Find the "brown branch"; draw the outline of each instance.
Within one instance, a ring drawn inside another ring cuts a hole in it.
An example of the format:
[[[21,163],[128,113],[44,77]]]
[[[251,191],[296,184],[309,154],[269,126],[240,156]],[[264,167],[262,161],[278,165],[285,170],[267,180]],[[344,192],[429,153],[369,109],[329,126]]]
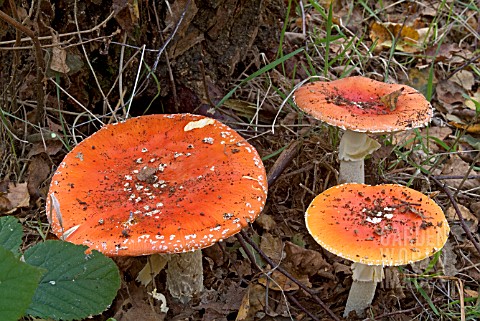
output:
[[[465,175],[433,175],[429,177],[432,177],[438,180],[442,180],[459,179],[464,179],[465,177]],[[480,175],[470,175],[465,178],[467,179],[480,179]]]
[[[480,246],[478,242],[477,242],[466,224],[463,216],[459,208],[457,203],[450,190],[446,184],[442,184],[439,180],[432,176],[430,178],[440,187],[443,189],[450,201],[455,210],[460,222],[460,224],[465,232],[467,236],[467,237],[472,243],[476,249],[480,256]]]
[[[255,269],[263,273],[264,273],[263,269],[257,264],[254,256],[248,247],[246,243],[245,238],[237,234],[237,238],[240,244],[244,250],[252,265],[253,264],[255,268]],[[319,319],[317,318],[298,302],[291,294],[287,293],[286,294],[286,295],[291,302],[292,302],[305,313],[311,317],[314,321],[319,321]],[[246,238],[250,240],[248,236]]]
[[[328,313],[333,320],[340,321],[338,317],[314,292],[305,285],[290,274],[290,273],[274,262],[260,249],[258,245],[249,238],[245,231],[241,230],[241,231],[235,235],[241,244],[240,238],[247,242],[270,266],[275,267],[276,270],[283,274],[311,296],[324,310],[324,311]]]
[[[287,298],[292,302],[313,320],[316,321],[320,321],[319,319],[306,309],[302,306],[300,302],[290,293],[286,293]]]
[[[268,185],[270,187],[276,182],[279,177],[291,162],[296,155],[298,154],[299,148],[302,144],[302,141],[296,140],[290,143],[281,153],[277,159],[274,164],[270,169],[267,175]]]
[[[14,51],[13,58],[12,73],[10,85],[10,92],[11,92],[10,96],[12,97],[11,103],[11,110],[17,110],[17,100],[12,98],[16,96],[17,72],[18,71],[17,66],[19,66],[19,53]],[[20,21],[17,10],[14,0],[9,0],[10,9],[15,20]],[[15,46],[20,46],[21,32],[16,28],[16,35]]]
[[[12,26],[16,29],[24,33],[31,38],[34,45],[37,68],[36,72],[37,78],[37,106],[34,121],[35,124],[38,124],[43,119],[45,111],[44,95],[43,86],[43,82],[45,67],[45,63],[43,57],[41,46],[36,33],[2,11],[0,9],[0,19],[4,21]]]

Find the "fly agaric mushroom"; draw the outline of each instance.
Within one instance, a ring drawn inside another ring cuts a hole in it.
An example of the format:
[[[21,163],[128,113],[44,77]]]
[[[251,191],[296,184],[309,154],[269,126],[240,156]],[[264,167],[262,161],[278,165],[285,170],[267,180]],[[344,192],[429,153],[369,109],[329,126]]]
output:
[[[210,246],[238,232],[259,215],[265,203],[267,192],[266,173],[257,151],[237,133],[227,126],[213,119],[189,114],[142,116],[104,127],[77,145],[64,159],[53,176],[46,205],[49,220],[56,235],[69,242],[86,245],[109,256],[135,256],[159,253],[183,253],[172,256],[167,272],[167,282],[171,295],[185,302],[203,289],[203,274],[200,249]],[[173,266],[184,266],[183,257],[193,262],[189,264],[191,280],[176,280],[180,274],[184,278],[186,271],[172,271]]]
[[[420,92],[406,85],[388,84],[359,76],[355,76],[328,82],[317,82],[306,84],[297,89],[294,96],[297,106],[305,112],[322,121],[345,130],[340,142],[339,151],[340,168],[339,175],[339,183],[353,182],[364,183],[364,158],[379,148],[380,144],[375,140],[369,137],[367,133],[383,134],[421,127],[428,124],[433,114],[431,105]]]
[[[429,257],[441,249],[446,241],[450,230],[443,212],[435,202],[420,192],[400,185],[390,184],[373,186],[354,183],[347,183],[326,190],[315,198],[307,209],[305,217],[307,229],[318,244],[330,252],[353,262],[353,283],[351,287],[344,314],[345,318],[352,311],[356,311],[357,315],[362,316],[365,310],[372,302],[377,282],[383,279],[383,266],[395,266],[408,264]]]

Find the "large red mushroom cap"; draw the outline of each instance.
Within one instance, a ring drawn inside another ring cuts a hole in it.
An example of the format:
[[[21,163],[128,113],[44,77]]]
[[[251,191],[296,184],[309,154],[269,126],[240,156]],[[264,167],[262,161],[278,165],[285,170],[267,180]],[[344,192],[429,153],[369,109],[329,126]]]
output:
[[[384,83],[360,76],[353,76],[329,82],[317,82],[306,84],[297,89],[294,96],[297,106],[314,117],[331,125],[358,132],[380,133],[400,131],[424,126],[428,124],[432,116],[433,112],[431,105],[420,92],[406,85]]]
[[[351,183],[333,187],[324,191],[313,200],[306,212],[306,225],[313,238],[323,247],[334,254],[358,263],[373,265],[384,265],[388,266],[403,265],[429,257],[442,248],[446,241],[450,230],[442,210],[433,200],[421,193],[410,188],[394,184],[371,186],[363,184]]]
[[[136,256],[157,253],[179,253],[207,247],[236,233],[259,215],[265,203],[267,192],[266,173],[257,151],[231,128],[213,119],[189,114],[155,115],[133,118],[123,122],[106,126],[77,145],[65,158],[53,176],[46,205],[48,215],[54,233],[67,241],[85,245],[111,256],[118,255]]]

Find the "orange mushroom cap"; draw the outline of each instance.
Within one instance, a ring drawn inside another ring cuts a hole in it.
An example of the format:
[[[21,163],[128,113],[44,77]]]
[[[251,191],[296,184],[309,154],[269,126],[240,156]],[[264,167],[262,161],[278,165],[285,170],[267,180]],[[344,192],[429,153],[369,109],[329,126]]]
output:
[[[49,220],[56,235],[72,243],[83,244],[111,256],[118,255],[136,256],[157,253],[179,253],[207,247],[238,232],[259,215],[265,203],[267,192],[266,173],[257,151],[237,133],[227,126],[213,119],[189,114],[155,115],[133,118],[123,122],[106,126],[77,145],[65,158],[53,176],[46,205]]]
[[[348,183],[327,189],[313,200],[306,212],[306,225],[313,238],[324,248],[337,255],[355,262],[371,265],[385,265],[389,266],[402,265],[423,259],[430,256],[441,249],[446,241],[450,230],[442,210],[435,202],[425,195],[413,189],[399,185],[391,184],[373,186],[354,183]]]
[[[306,84],[297,89],[294,96],[297,106],[314,117],[331,125],[350,130],[360,132],[380,133],[400,131],[424,126],[428,124],[433,114],[432,107],[422,94],[413,88],[406,85],[384,83],[360,76],[353,76],[329,82],[317,82]]]

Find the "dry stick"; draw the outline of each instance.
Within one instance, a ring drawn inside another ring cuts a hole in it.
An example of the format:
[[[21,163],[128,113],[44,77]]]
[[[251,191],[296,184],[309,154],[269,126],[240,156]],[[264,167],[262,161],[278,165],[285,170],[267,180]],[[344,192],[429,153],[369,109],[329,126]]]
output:
[[[300,140],[295,140],[290,143],[281,153],[269,171],[267,177],[268,182],[268,186],[271,187],[276,181],[285,169],[290,163],[297,154],[302,143]]]
[[[292,302],[306,314],[312,319],[315,321],[319,321],[319,319],[306,309],[302,306],[300,302],[295,298],[293,294],[289,293],[285,293],[288,299]]]
[[[461,175],[432,175],[431,178],[434,178],[438,180],[443,180],[458,179],[462,179],[466,177],[466,179],[480,179],[480,175],[467,175],[469,176]]]
[[[309,288],[294,277],[287,271],[273,262],[258,246],[256,243],[251,240],[244,230],[241,230],[236,236],[239,241],[243,238],[262,258],[264,260],[272,267],[276,266],[276,270],[283,274],[310,295],[333,319],[333,320],[340,321],[340,320],[318,296],[311,290]]]
[[[465,174],[465,176],[460,183],[457,188],[453,196],[455,198],[457,197],[460,191],[472,170],[473,170],[474,166],[480,158],[480,152],[478,152],[472,161],[472,163],[469,167]],[[477,118],[476,116],[475,118]]]
[[[108,17],[106,19],[96,26],[90,29],[86,30],[72,32],[60,34],[58,36],[59,38],[76,35],[80,33],[81,34],[92,33],[97,30],[105,26],[108,21],[113,17],[115,12],[113,10]],[[5,45],[12,44],[16,43],[16,40],[9,40],[7,41],[2,41],[1,40],[0,45]],[[54,38],[51,36],[42,36],[36,38],[40,41],[45,40],[51,40]],[[32,41],[32,37],[28,37],[20,39],[21,42]],[[0,51],[1,50],[11,49],[10,48],[0,47]],[[26,47],[22,47],[22,49],[27,49]]]
[[[480,54],[477,55],[473,57],[468,60],[463,64],[450,73],[445,79],[446,80],[450,79],[453,76],[458,72],[464,69],[468,66],[473,63],[477,60],[480,59]]]
[[[17,66],[19,66],[19,53],[15,51],[13,54],[13,60],[12,73],[10,85],[11,90],[11,94],[11,98],[16,97],[17,70],[18,72]],[[9,0],[10,7],[14,20],[21,21],[18,14],[16,6],[14,0]],[[21,46],[20,45],[21,34],[20,30],[16,29],[16,34],[15,47]],[[17,99],[11,99],[11,110],[17,110]]]
[[[41,46],[36,33],[25,26],[2,11],[0,9],[0,19],[11,25],[16,29],[24,33],[31,38],[34,45],[36,62],[37,66],[36,74],[37,80],[37,106],[34,121],[35,125],[36,124],[40,123],[44,116],[45,110],[44,96],[43,87],[43,82],[45,67],[45,63],[43,57]]]
[[[150,71],[150,72],[147,73],[146,77],[140,87],[140,88],[145,87],[146,87],[152,74],[155,74],[157,68],[160,61],[160,59],[163,53],[176,34],[186,14],[191,0],[187,0],[187,1],[183,10],[173,30],[169,36],[164,42],[161,47],[158,51],[157,54],[155,61]]]
[[[74,9],[73,13],[74,21],[76,27],[77,33],[78,38],[81,44],[81,46],[85,59],[94,79],[98,89],[102,97],[103,101],[104,110],[104,114],[106,114],[105,106],[107,107],[115,120],[115,121],[119,121],[118,120],[104,92],[92,65],[83,42],[78,21],[77,12],[78,14],[78,0],[74,0]]]
[[[237,234],[237,238],[240,244],[241,245],[250,261],[258,271],[264,273],[261,267],[259,267],[255,260],[254,256],[248,247],[245,241],[245,239]],[[300,304],[291,294],[287,293],[285,293],[288,298],[299,308],[305,313],[309,315],[313,320],[318,321],[320,320],[313,315]],[[248,236],[247,239],[249,239]]]
[[[447,195],[449,199],[455,210],[455,211],[459,218],[460,223],[467,236],[467,237],[472,243],[476,249],[479,254],[480,254],[480,246],[473,236],[465,222],[465,221],[456,201],[447,185],[442,183],[438,180],[432,176],[430,178],[439,186],[442,188]]]
[[[165,60],[168,73],[174,102],[174,107],[176,112],[178,113],[179,108],[179,104],[177,96],[177,92],[174,78],[173,73],[170,62],[168,51],[165,51]],[[160,23],[160,19],[155,5],[154,4],[153,8],[155,16],[155,20],[157,28],[157,30],[159,33],[160,40],[164,45],[165,41]]]

